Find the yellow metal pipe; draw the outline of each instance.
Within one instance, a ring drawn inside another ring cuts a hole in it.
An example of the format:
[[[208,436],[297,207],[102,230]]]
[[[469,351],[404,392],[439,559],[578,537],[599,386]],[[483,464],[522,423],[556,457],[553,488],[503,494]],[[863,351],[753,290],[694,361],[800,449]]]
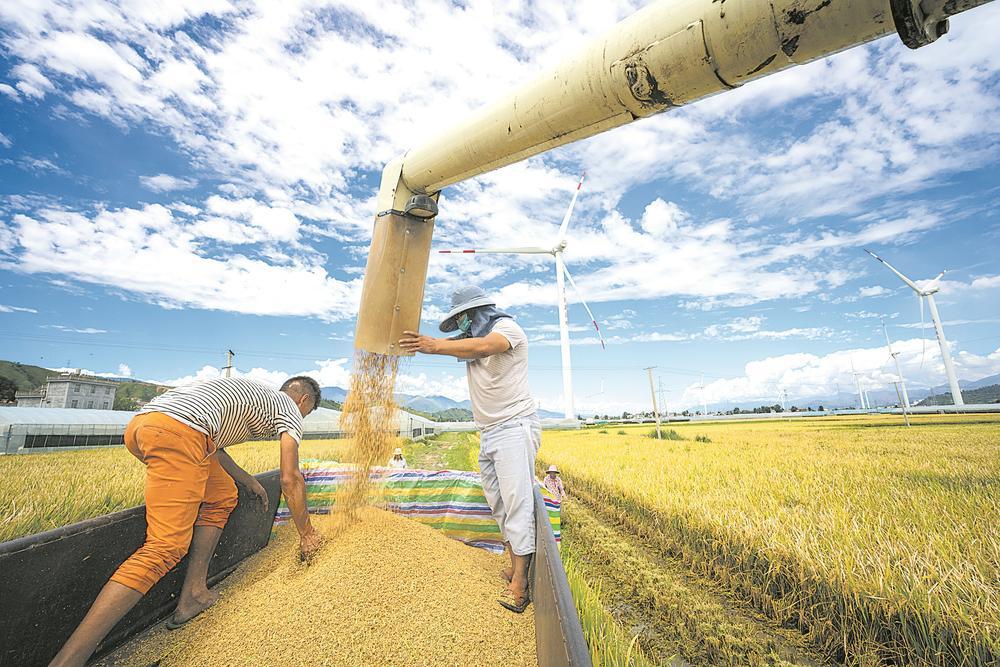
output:
[[[649,5],[616,25],[609,33],[540,77],[387,165],[380,190],[378,212],[401,211],[406,200],[415,193],[436,194],[446,186],[651,115],[742,85],[746,82],[859,45],[898,30],[903,41],[913,49],[931,43],[947,31],[947,17],[989,0],[662,0]],[[399,332],[418,327],[423,288],[389,278],[396,272],[425,277],[431,226],[420,236],[421,245],[403,243],[400,234],[416,234],[416,227],[401,222],[397,213],[392,225],[377,216],[356,335],[356,347],[376,352],[395,354]]]

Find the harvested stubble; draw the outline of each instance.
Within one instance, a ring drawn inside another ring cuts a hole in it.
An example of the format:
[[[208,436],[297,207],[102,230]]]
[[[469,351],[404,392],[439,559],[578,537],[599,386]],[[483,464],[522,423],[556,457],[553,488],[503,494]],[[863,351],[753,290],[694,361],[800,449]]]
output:
[[[1000,532],[995,527],[1000,508],[1000,423],[994,415],[916,416],[906,429],[897,415],[856,418],[813,418],[796,422],[777,421],[676,424],[681,435],[707,434],[712,443],[656,442],[641,437],[643,429],[629,429],[630,435],[586,437],[572,432],[548,432],[539,464],[557,464],[574,498],[584,502],[607,522],[633,533],[663,557],[679,561],[699,575],[708,576],[783,625],[798,628],[832,661],[861,666],[904,665],[981,666],[1000,664]]]
[[[221,586],[222,599],[210,610],[174,633],[159,628],[99,663],[108,667],[143,666],[159,661],[160,667],[181,665],[185,667],[351,665],[473,665],[501,662],[511,665],[536,665],[533,615],[531,608],[521,616],[504,611],[495,601],[503,586],[497,576],[503,558],[454,541],[419,523],[374,508],[361,508],[356,521],[341,529],[309,565],[301,565],[294,556],[297,535],[292,527],[281,528],[275,542],[245,564]],[[317,527],[328,534],[342,516],[316,518]]]

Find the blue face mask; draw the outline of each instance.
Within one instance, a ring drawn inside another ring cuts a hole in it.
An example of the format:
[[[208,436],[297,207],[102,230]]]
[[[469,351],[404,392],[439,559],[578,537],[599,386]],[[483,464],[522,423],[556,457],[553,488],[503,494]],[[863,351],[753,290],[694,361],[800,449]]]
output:
[[[467,314],[463,313],[459,317],[457,321],[457,325],[459,330],[463,333],[468,333],[471,327],[472,322],[471,321]]]

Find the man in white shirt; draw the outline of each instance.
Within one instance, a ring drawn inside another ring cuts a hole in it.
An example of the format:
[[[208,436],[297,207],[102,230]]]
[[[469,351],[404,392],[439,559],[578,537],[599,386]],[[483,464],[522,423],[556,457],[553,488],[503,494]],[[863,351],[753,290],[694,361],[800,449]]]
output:
[[[452,308],[440,324],[441,332],[461,331],[460,335],[452,338],[436,338],[407,331],[399,343],[405,352],[446,355],[465,360],[474,420],[481,432],[479,462],[484,492],[511,557],[511,567],[504,571],[512,601],[499,601],[505,607],[518,613],[523,612],[529,602],[528,569],[535,547],[534,495],[534,463],[541,440],[540,424],[528,385],[528,343],[525,333],[512,317],[497,310],[494,302],[480,287],[470,286],[456,291],[452,296]]]

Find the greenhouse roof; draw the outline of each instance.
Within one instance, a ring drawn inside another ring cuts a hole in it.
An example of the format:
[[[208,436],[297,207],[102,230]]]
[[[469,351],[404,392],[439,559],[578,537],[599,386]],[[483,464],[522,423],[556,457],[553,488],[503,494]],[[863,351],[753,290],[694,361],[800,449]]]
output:
[[[136,412],[90,409],[7,407],[0,407],[0,430],[5,430],[10,425],[18,424],[47,425],[71,425],[75,424],[98,425],[126,425]],[[328,431],[338,431],[341,413],[336,410],[320,407],[305,418],[303,426],[305,432]],[[434,424],[425,418],[401,411],[397,411],[398,428],[421,427]]]
[[[110,426],[125,426],[137,413],[120,410],[82,410],[74,408],[22,408],[0,407],[0,431],[13,424],[80,424]],[[303,422],[303,429],[306,433],[320,431],[335,431],[340,429],[340,411],[328,408],[316,408]],[[400,429],[417,428],[433,425],[432,421],[397,409],[396,418]]]
[[[96,409],[9,407],[3,406],[0,409],[0,430],[5,430],[8,425],[39,424],[47,424],[70,425],[74,424],[101,425],[126,425],[136,413],[128,411],[120,411]]]

